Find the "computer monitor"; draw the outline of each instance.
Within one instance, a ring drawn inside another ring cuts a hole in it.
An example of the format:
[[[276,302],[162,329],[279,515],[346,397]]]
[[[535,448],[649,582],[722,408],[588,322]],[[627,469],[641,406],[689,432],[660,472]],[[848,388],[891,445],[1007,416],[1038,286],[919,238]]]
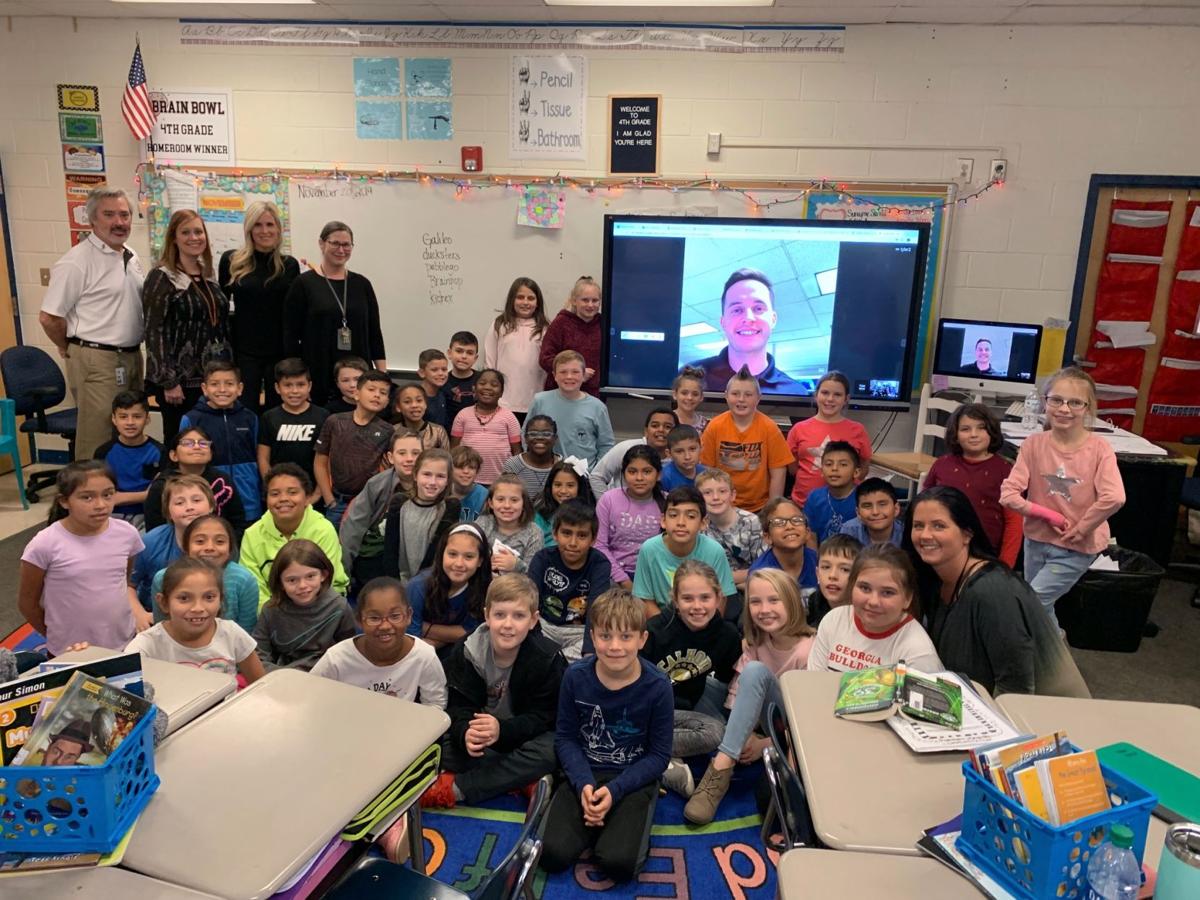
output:
[[[1037,364],[1042,334],[1041,325],[957,319],[940,319],[938,326],[932,374],[947,377],[949,387],[966,390],[976,394],[1023,395],[1036,386]]]

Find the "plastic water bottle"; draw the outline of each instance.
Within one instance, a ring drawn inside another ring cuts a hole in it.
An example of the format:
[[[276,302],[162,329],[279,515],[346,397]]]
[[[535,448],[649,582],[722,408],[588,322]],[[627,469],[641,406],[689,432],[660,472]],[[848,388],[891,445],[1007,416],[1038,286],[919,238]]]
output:
[[[1021,425],[1023,429],[1032,430],[1036,429],[1038,422],[1037,418],[1039,410],[1039,398],[1036,390],[1030,390],[1026,396],[1024,402],[1021,421]]]
[[[1088,891],[1086,895],[1087,900],[1122,900],[1135,898],[1141,889],[1141,870],[1132,850],[1133,832],[1127,825],[1117,824],[1110,828],[1108,841],[1104,842],[1094,853],[1088,865],[1087,872]]]

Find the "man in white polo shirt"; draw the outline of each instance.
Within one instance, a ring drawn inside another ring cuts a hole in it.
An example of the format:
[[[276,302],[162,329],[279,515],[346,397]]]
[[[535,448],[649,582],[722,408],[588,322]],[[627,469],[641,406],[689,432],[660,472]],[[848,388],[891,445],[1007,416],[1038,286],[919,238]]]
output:
[[[117,392],[142,389],[144,368],[140,347],[143,337],[142,288],[146,276],[135,253],[125,246],[132,225],[132,207],[128,195],[121,189],[101,186],[93,190],[86,201],[91,234],[54,263],[39,317],[40,324],[66,361],[67,379],[78,410],[78,420],[75,451],[77,459],[90,459],[97,448],[111,438],[111,403]]]

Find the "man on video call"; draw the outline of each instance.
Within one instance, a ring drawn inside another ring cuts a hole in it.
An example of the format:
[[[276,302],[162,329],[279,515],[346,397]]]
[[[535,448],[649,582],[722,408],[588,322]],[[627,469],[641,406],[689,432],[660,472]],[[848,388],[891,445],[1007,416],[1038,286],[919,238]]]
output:
[[[716,355],[689,363],[705,370],[705,391],[724,391],[730,378],[745,364],[757,379],[763,392],[784,393],[800,393],[802,386],[788,375],[776,367],[772,356],[766,349],[770,341],[771,333],[778,320],[771,282],[764,273],[743,267],[733,272],[724,284],[720,324],[728,344]]]
[[[992,346],[991,341],[985,338],[981,338],[976,341],[974,350],[975,358],[973,362],[966,363],[962,369],[963,374],[972,375],[994,375],[1001,374],[992,368],[991,361]]]

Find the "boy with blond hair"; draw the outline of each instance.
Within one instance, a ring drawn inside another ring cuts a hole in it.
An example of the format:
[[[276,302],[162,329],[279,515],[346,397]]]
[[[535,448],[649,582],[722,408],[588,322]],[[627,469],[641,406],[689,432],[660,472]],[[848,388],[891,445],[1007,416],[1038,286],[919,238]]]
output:
[[[586,378],[584,356],[575,350],[563,350],[555,356],[553,373],[558,389],[536,393],[528,411],[526,421],[531,421],[539,415],[550,416],[557,425],[558,437],[554,451],[563,457],[576,456],[593,465],[612,448],[615,442],[612,426],[605,404],[595,397],[583,392],[582,387]]]
[[[567,665],[556,644],[534,630],[538,620],[539,593],[531,580],[523,574],[509,573],[493,580],[485,596],[484,623],[465,639],[456,644],[445,662],[451,725],[443,741],[442,773],[421,799],[422,806],[452,807],[461,802],[472,805],[532,783],[555,769],[554,726],[560,683]]]
[[[563,679],[559,695],[555,748],[566,778],[554,793],[546,820],[541,866],[551,873],[574,866],[585,849],[592,848],[592,863],[615,882],[633,879],[645,863],[660,779],[671,757],[674,713],[673,691],[666,675],[638,654],[647,639],[645,606],[623,588],[612,588],[596,599],[587,615],[596,654],[570,665]]]

